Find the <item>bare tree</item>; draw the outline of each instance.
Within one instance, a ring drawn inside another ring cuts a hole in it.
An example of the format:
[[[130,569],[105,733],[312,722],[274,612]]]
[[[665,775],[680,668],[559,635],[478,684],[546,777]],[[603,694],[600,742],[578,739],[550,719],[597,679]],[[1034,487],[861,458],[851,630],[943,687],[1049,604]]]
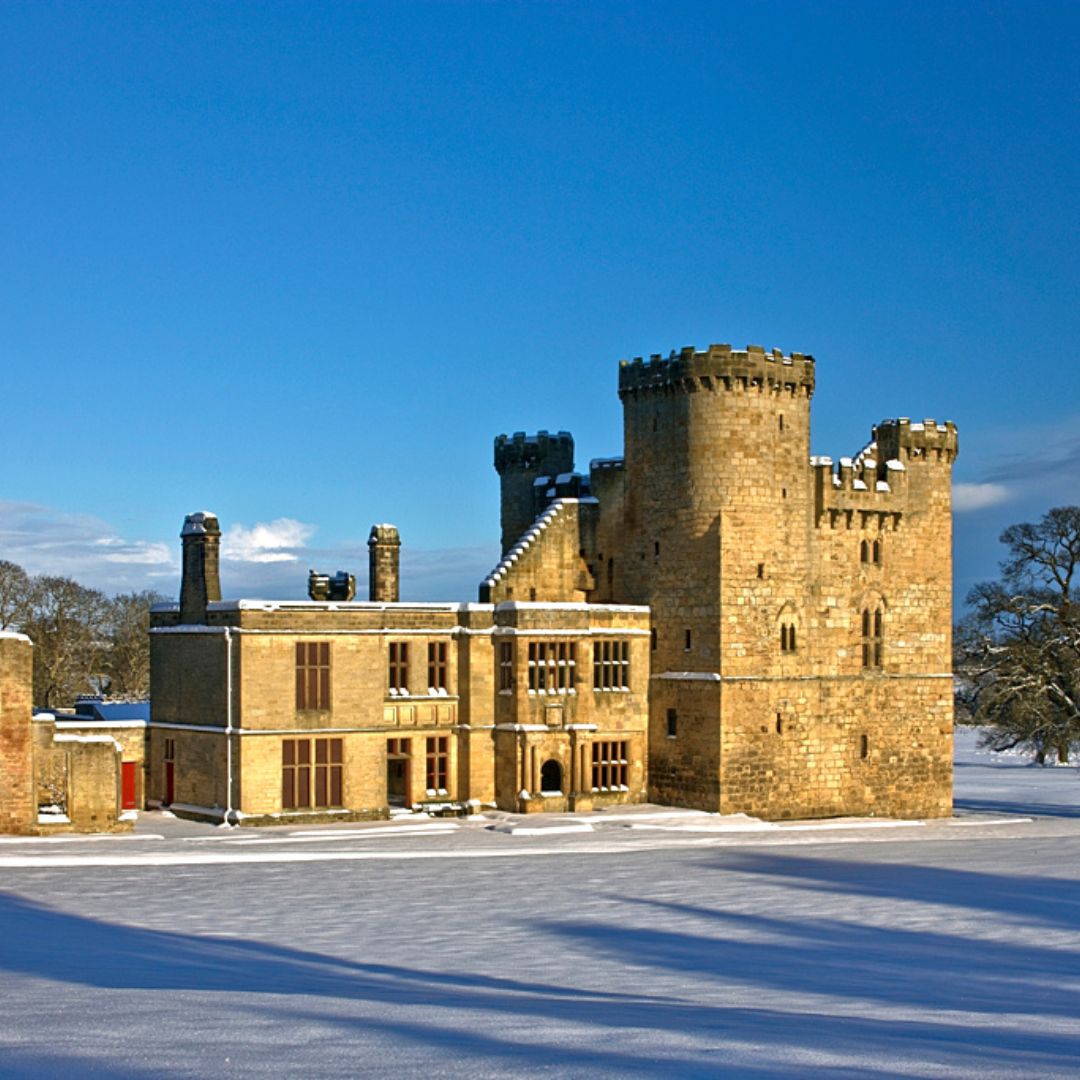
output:
[[[31,584],[28,576],[21,566],[6,560],[0,560],[0,630],[22,630],[29,616]]]
[[[1033,751],[1041,764],[1052,751],[1059,761],[1068,761],[1070,749],[1080,742],[1080,614],[1073,589],[1080,566],[1080,506],[1051,509],[1037,524],[1024,523],[1011,526],[1000,536],[1010,555],[1003,561],[1001,581],[977,585],[967,597],[973,611],[959,624],[956,640],[956,669],[958,676],[958,708],[985,726],[983,744],[997,750],[1020,747]]]
[[[23,628],[34,642],[33,696],[35,705],[42,708],[70,707],[79,694],[92,692],[100,687],[105,676],[109,602],[103,593],[80,585],[70,578],[41,575],[31,580],[31,611]]]
[[[152,590],[117,594],[109,603],[108,618],[107,650],[104,660],[104,670],[107,681],[106,689],[111,697],[145,701],[149,694],[149,613],[151,605],[168,599]]]

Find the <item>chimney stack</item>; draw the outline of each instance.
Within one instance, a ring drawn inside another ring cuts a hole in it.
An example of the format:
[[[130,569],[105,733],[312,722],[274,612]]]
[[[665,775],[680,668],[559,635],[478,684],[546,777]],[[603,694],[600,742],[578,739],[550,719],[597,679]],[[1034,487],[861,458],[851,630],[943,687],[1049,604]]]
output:
[[[379,602],[397,602],[399,598],[399,580],[400,540],[397,527],[387,524],[379,524],[372,527],[368,542],[369,550],[369,600]]]
[[[220,600],[219,551],[221,532],[216,515],[208,512],[196,512],[186,516],[182,531],[183,559],[180,604],[180,621],[184,624],[205,624],[207,620],[206,608],[209,602]]]

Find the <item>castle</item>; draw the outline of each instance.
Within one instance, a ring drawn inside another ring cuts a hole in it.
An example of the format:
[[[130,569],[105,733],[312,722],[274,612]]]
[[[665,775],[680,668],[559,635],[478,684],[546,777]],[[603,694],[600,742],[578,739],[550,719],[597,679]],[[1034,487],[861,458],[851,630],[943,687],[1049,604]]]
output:
[[[951,466],[959,448],[954,424],[884,421],[855,459],[810,458],[810,409],[816,376],[813,357],[715,345],[620,364],[619,393],[624,409],[624,457],[592,461],[587,477],[574,471],[573,438],[566,432],[496,438],[495,463],[501,482],[502,559],[480,587],[479,603],[399,603],[399,537],[391,525],[371,529],[370,601],[323,599],[300,602],[222,601],[218,575],[219,524],[212,513],[189,514],[184,526],[181,603],[154,608],[151,633],[152,711],[147,757],[147,796],[184,812],[251,823],[386,816],[394,807],[459,812],[490,806],[517,812],[585,810],[642,801],[777,819],[847,815],[940,816],[952,813]]]

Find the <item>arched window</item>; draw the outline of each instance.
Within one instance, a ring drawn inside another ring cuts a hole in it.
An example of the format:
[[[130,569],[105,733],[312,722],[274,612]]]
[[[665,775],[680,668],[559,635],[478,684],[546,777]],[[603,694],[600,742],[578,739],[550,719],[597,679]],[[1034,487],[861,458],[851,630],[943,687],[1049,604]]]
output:
[[[881,565],[882,561],[882,543],[880,539],[874,539],[872,546],[872,562],[876,565]]]
[[[798,626],[798,618],[794,606],[791,602],[786,602],[782,605],[777,618],[781,653],[786,654],[796,653],[797,648]]]
[[[869,562],[870,556],[870,546],[868,541],[864,539],[860,544],[860,560],[863,564]]]

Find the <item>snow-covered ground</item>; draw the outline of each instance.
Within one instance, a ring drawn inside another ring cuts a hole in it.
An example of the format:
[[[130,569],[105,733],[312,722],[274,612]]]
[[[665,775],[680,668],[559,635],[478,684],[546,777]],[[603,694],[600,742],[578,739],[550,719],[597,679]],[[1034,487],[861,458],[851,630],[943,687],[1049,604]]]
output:
[[[1080,781],[1074,768],[1043,769],[977,752],[969,733],[958,732],[955,820],[901,825],[862,821],[771,827],[656,809],[594,816],[571,831],[565,818],[548,833],[512,816],[315,829],[228,831],[143,814],[136,837],[0,843],[0,1077],[674,1076],[775,1077],[1076,1077],[1080,1071]]]

